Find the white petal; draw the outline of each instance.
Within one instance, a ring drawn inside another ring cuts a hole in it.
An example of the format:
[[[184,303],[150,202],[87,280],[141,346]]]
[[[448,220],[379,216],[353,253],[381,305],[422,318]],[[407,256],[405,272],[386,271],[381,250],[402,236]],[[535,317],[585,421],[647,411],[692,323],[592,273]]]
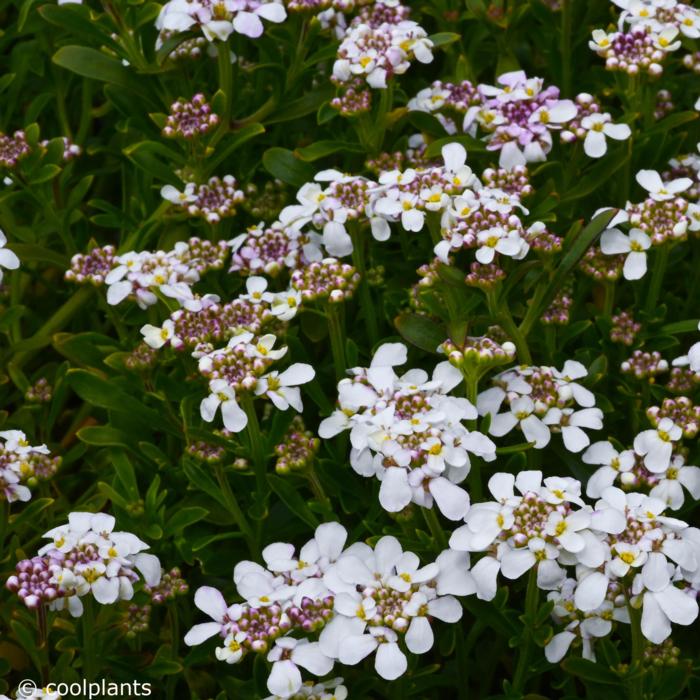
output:
[[[586,612],[594,610],[600,606],[604,600],[607,592],[609,582],[607,577],[603,574],[599,572],[592,572],[578,583],[575,594],[575,604],[578,609]]]
[[[655,597],[655,594],[647,592],[643,598],[643,606],[641,624],[641,629],[644,636],[650,641],[655,644],[660,644],[671,635],[671,625],[669,620],[662,610]]]
[[[635,280],[640,279],[646,274],[647,268],[646,252],[634,251],[629,253],[624,263],[623,272],[625,279],[630,280]]]
[[[184,639],[185,644],[189,646],[194,646],[202,643],[213,636],[218,634],[221,630],[221,624],[214,622],[209,622],[196,625],[189,630]]]
[[[555,635],[547,644],[545,648],[545,656],[550,663],[558,663],[566,654],[572,642],[577,636],[568,630]]]
[[[432,648],[434,641],[434,636],[429,621],[424,617],[413,617],[405,636],[406,647],[414,654],[421,654],[427,652]]]
[[[375,637],[365,634],[360,635],[352,635],[346,636],[339,646],[339,659],[342,664],[349,665],[355,665],[361,661],[374,651],[377,647],[378,643]]]
[[[402,675],[407,670],[407,659],[396,642],[380,644],[375,657],[375,669],[380,676],[386,680],[394,680]]]
[[[599,158],[605,155],[607,148],[605,136],[602,132],[592,130],[587,132],[584,142],[584,151],[590,158]]]
[[[518,578],[536,564],[536,559],[534,553],[526,547],[514,550],[508,549],[501,559],[501,572],[505,577],[513,580]]]
[[[430,480],[429,485],[429,489],[435,500],[441,512],[450,520],[459,520],[463,518],[469,507],[469,497],[466,491],[461,488],[444,477],[438,477]]]
[[[384,509],[390,512],[396,512],[400,511],[410,503],[412,495],[412,490],[408,482],[408,477],[405,469],[395,467],[391,467],[386,470],[380,487],[379,498],[381,504]]]
[[[272,669],[267,681],[267,689],[274,695],[284,698],[288,698],[297,692],[302,684],[302,679],[300,671],[294,663],[290,660],[283,660],[273,663]]]
[[[630,251],[630,241],[628,237],[619,230],[614,228],[604,231],[601,237],[601,249],[604,254],[609,255],[626,253]]]

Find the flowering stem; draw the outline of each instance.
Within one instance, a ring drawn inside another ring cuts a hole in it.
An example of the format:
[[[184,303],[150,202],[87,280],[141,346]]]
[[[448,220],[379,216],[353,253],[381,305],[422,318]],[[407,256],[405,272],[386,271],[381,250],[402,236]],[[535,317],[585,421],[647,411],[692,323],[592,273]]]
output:
[[[439,551],[444,550],[447,546],[447,539],[435,511],[435,508],[421,508],[425,521],[428,526]]]
[[[358,291],[360,304],[371,346],[375,346],[379,339],[377,320],[375,314],[375,308],[372,299],[366,273],[366,265],[363,242],[364,242],[358,227],[354,225],[350,229],[350,233],[353,243],[352,259],[354,267],[361,276],[361,279]]]
[[[91,595],[89,594],[83,597],[82,634],[82,648],[83,668],[84,678],[90,682],[95,678],[95,670],[94,666],[95,654],[95,639],[96,641],[93,601]]]
[[[232,68],[230,57],[230,50],[227,42],[217,42],[218,71],[219,79],[219,89],[223,92],[225,97],[224,106],[224,112],[221,116],[221,120],[217,135],[219,139],[229,128],[232,109],[232,93],[233,89]]]
[[[468,478],[470,495],[472,501],[477,500],[481,500],[482,494],[481,471],[481,460],[472,454],[469,459],[470,463],[470,469]],[[466,397],[471,404],[476,407],[478,391],[479,375],[474,371],[469,372],[463,372],[465,384],[465,393]],[[466,420],[466,426],[468,430],[472,431],[477,429],[477,419]]]
[[[528,580],[526,595],[524,640],[521,647],[513,680],[513,690],[517,693],[522,693],[524,689],[525,684],[530,652],[532,644],[532,625],[536,616],[539,598],[539,590],[537,586],[537,565],[530,569]]]
[[[331,502],[324,489],[319,479],[313,464],[310,463],[306,471],[306,476],[309,482],[310,487],[316,499],[332,517],[332,513],[333,515]]]
[[[652,274],[646,300],[645,311],[649,314],[653,313],[657,304],[669,257],[669,244],[658,246],[656,253]]]
[[[562,64],[562,90],[563,96],[568,97],[570,94],[571,70],[571,53],[570,43],[572,19],[571,12],[571,0],[562,0],[561,5],[561,37],[560,37]]]
[[[606,318],[610,318],[612,315],[615,299],[615,283],[608,281],[604,283],[605,296],[604,294],[604,301],[603,314]]]
[[[256,486],[258,503],[262,503],[266,497],[269,491],[266,476],[266,464],[263,441],[259,423],[251,395],[244,394],[241,399],[241,404],[248,418],[247,429],[251,457],[253,461],[254,470],[256,478]]]
[[[516,347],[519,361],[523,364],[532,364],[532,357],[526,339],[526,333],[516,325],[510,313],[507,302],[499,304],[497,299],[495,290],[488,290],[486,294],[489,311],[493,318],[500,324],[503,329],[511,338]]]
[[[634,608],[628,599],[627,605],[630,619],[630,624],[632,643],[632,657],[631,672],[636,675],[630,680],[629,687],[629,696],[630,700],[642,700],[644,696],[643,687],[643,677],[641,673],[645,644],[641,629],[641,610]]]
[[[346,370],[344,329],[342,319],[340,315],[341,309],[337,303],[329,302],[326,307],[326,313],[328,321],[330,341],[337,380],[343,379]]]
[[[228,509],[245,538],[252,556],[257,556],[257,548],[252,529],[235,496],[232,490],[222,464],[218,462],[214,464],[215,475]]]

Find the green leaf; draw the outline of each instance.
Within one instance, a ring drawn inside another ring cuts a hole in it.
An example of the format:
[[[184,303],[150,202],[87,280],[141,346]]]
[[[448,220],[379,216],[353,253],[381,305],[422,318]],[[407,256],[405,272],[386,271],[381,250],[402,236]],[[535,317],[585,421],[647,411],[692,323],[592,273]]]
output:
[[[170,647],[164,645],[159,648],[153,661],[146,670],[151,676],[160,680],[162,676],[180,674],[184,668],[179,662],[172,658],[172,651]]]
[[[127,147],[123,151],[124,155],[132,162],[144,171],[161,181],[169,184],[179,189],[183,189],[183,183],[175,174],[173,165],[180,165],[184,162],[182,156],[162,144],[150,141],[144,141]],[[159,157],[164,155],[170,159],[172,163],[166,163]]]
[[[660,334],[664,334],[673,335],[691,332],[697,332],[699,323],[698,319],[688,319],[690,320],[680,321],[664,325],[660,329]]]
[[[125,451],[118,449],[111,449],[110,456],[115,472],[125,491],[133,501],[139,499],[139,489],[134,467]]]
[[[600,161],[584,172],[583,176],[579,178],[575,186],[563,194],[561,201],[562,204],[582,198],[599,189],[619,170],[624,166],[630,157],[629,149],[624,156],[613,158],[605,158]]]
[[[54,503],[54,499],[50,498],[39,498],[33,500],[23,508],[21,512],[15,515],[10,518],[10,524],[15,529],[22,525],[29,523],[35,526],[39,524],[39,514]]]
[[[259,123],[254,123],[245,126],[238,130],[227,134],[216,147],[215,155],[206,162],[207,172],[213,172],[220,164],[224,162],[237,150],[245,143],[259,135],[265,133],[265,127]]]
[[[95,406],[116,411],[130,414],[134,417],[144,421],[152,427],[163,426],[163,420],[158,412],[147,407],[131,394],[124,391],[115,386],[114,382],[97,375],[96,373],[85,370],[76,369],[68,372],[66,376],[66,381],[83,400]]]
[[[618,210],[612,209],[598,214],[575,238],[572,244],[566,245],[567,241],[565,238],[565,247],[563,251],[563,256],[557,267],[554,275],[547,286],[536,310],[532,309],[528,311],[528,316],[532,316],[536,319],[540,318],[543,312],[550,304],[561,287],[570,276],[574,269],[590,246],[594,244],[616,214]]]
[[[274,475],[267,475],[268,482],[273,491],[277,494],[293,514],[298,517],[310,527],[314,528],[318,526],[319,522],[304,500],[299,494],[296,488],[287,480]]]
[[[64,270],[69,266],[70,262],[68,257],[56,252],[45,246],[31,244],[17,243],[11,243],[6,246],[15,252],[23,263],[30,262],[40,262],[52,264]]]
[[[323,140],[316,142],[309,146],[296,149],[293,151],[294,156],[306,162],[312,162],[338,152],[350,152],[359,153],[365,150],[358,144],[329,140]]]
[[[33,185],[39,184],[50,181],[54,178],[61,172],[61,168],[54,164],[45,164],[40,167],[29,176],[29,183]]]
[[[127,447],[131,441],[128,435],[120,431],[109,426],[90,426],[80,429],[77,433],[77,437],[83,442],[89,445]]]
[[[270,174],[286,183],[299,187],[312,180],[316,170],[311,166],[296,157],[291,150],[279,147],[274,147],[269,149],[263,154],[262,161],[265,168]]]
[[[613,685],[620,685],[620,678],[606,667],[583,658],[569,657],[562,662],[561,666],[566,672],[576,676],[586,681],[592,681],[598,683]]]
[[[55,26],[65,29],[89,43],[97,43],[116,48],[116,44],[110,35],[109,31],[98,22],[91,18],[88,8],[77,5],[68,5],[60,6],[45,4],[37,10],[44,20]]]
[[[642,135],[646,139],[652,137],[656,137],[679,126],[698,119],[698,113],[694,111],[685,111],[683,112],[676,112],[659,121],[652,127],[644,131]]]
[[[205,518],[210,513],[206,508],[195,506],[178,509],[176,513],[168,520],[165,526],[165,530],[166,534],[171,535],[178,534],[185,528]]]
[[[447,334],[444,327],[424,316],[411,313],[400,314],[393,323],[403,338],[413,345],[428,352],[437,353],[437,349],[440,344],[446,340]]]
[[[449,45],[458,41],[461,39],[461,35],[457,33],[449,32],[442,32],[435,34],[428,37],[431,42],[435,48]]]

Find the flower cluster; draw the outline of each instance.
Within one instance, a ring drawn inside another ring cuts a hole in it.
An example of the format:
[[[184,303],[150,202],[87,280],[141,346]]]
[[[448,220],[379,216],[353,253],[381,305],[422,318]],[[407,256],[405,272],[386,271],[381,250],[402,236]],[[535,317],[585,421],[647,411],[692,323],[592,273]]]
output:
[[[31,499],[30,486],[35,486],[39,480],[43,481],[49,479],[56,473],[61,461],[60,457],[51,457],[47,445],[31,446],[24,432],[17,430],[9,430],[0,432],[0,469],[0,500],[5,500],[10,503],[17,501],[27,502]]]
[[[233,32],[252,38],[260,37],[264,30],[262,19],[275,23],[282,23],[286,18],[286,12],[283,4],[277,0],[198,0],[194,3],[187,0],[169,0],[162,7],[156,21],[156,27],[160,32],[158,46],[169,36],[180,33],[200,30],[208,41],[226,41]]]
[[[25,132],[21,131],[15,131],[13,135],[7,135],[0,132],[0,166],[9,169],[15,168],[19,162],[31,152],[31,148],[27,142]]]
[[[232,175],[227,175],[222,178],[213,175],[206,183],[200,184],[193,182],[188,182],[182,191],[172,185],[165,185],[161,190],[161,194],[164,199],[185,210],[189,216],[203,218],[209,223],[219,223],[222,218],[233,217],[237,212],[237,207],[245,200],[245,193],[237,187],[236,178]]]
[[[260,396],[267,398],[280,410],[287,410],[290,406],[300,413],[303,409],[299,386],[312,380],[316,374],[309,364],[295,363],[282,372],[274,370],[266,373],[270,366],[286,354],[287,346],[275,349],[276,337],[271,334],[256,337],[253,333],[245,332],[232,337],[224,348],[216,349],[201,355],[199,359],[199,371],[209,382],[210,395],[201,401],[200,414],[205,421],[212,422],[218,410],[221,412],[225,428],[235,433],[244,429],[248,423],[248,414],[239,406],[238,401],[241,397]]]
[[[68,524],[52,529],[43,536],[52,542],[44,545],[34,558],[21,561],[17,564],[15,575],[10,576],[6,583],[7,588],[16,593],[27,607],[34,608],[46,603],[54,610],[68,609],[74,618],[83,614],[82,597],[90,593],[99,604],[110,604],[120,600],[130,600],[134,593],[134,584],[139,580],[138,569],[147,585],[154,586],[159,582],[161,574],[160,562],[156,556],[143,552],[149,546],[131,533],[114,531],[115,519],[110,515],[102,513],[72,512],[69,516]]]
[[[577,381],[588,376],[585,367],[579,362],[568,360],[561,370],[545,366],[522,366],[502,372],[492,379],[494,386],[480,393],[477,404],[480,415],[492,415],[488,433],[497,437],[504,436],[517,426],[535,449],[541,449],[550,443],[551,433],[561,433],[564,445],[571,452],[578,453],[590,444],[590,439],[584,429],[598,430],[602,428],[602,411],[595,407],[595,395]],[[508,410],[499,413],[505,401]]]
[[[219,123],[219,118],[217,114],[213,113],[203,94],[199,93],[192,97],[191,101],[178,100],[172,104],[165,125],[162,130],[163,135],[168,138],[179,137],[185,139],[192,139],[204,135]]]
[[[454,552],[443,552],[434,563],[421,567],[417,555],[405,551],[394,537],[382,537],[373,548],[359,541],[345,548],[347,532],[340,524],[331,522],[321,525],[316,529],[314,538],[303,546],[297,556],[293,545],[280,542],[269,545],[263,551],[265,567],[250,561],[239,562],[234,569],[234,582],[243,602],[228,606],[219,590],[204,586],[195,593],[195,605],[214,620],[193,626],[184,639],[188,645],[197,645],[217,635],[222,645],[215,649],[216,658],[227,663],[238,663],[250,653],[264,654],[272,665],[266,686],[274,697],[316,697],[305,693],[300,668],[320,677],[330,673],[336,661],[352,666],[376,651],[375,668],[382,678],[393,681],[407,670],[407,659],[400,642],[413,654],[425,653],[432,648],[434,639],[429,620],[434,618],[454,623],[461,618],[461,607],[453,594],[472,593],[467,558]]]
[[[565,635],[551,639],[547,654],[550,662],[560,659],[577,636],[585,643],[608,634],[611,628],[595,619],[629,622],[624,606],[642,609],[641,631],[653,643],[661,643],[670,635],[672,623],[690,625],[699,614],[695,591],[700,543],[696,531],[683,522],[663,515],[664,501],[637,492],[628,494],[614,487],[606,487],[593,508],[583,503],[580,496],[581,486],[575,479],[550,477],[543,480],[540,472],[526,471],[516,475],[497,473],[489,480],[489,489],[496,501],[474,504],[465,517],[465,523],[452,534],[450,546],[459,551],[486,553],[471,569],[471,576],[481,584],[477,594],[489,599],[495,596],[497,573],[514,580],[536,566],[538,587],[557,592],[549,598],[555,601],[555,618],[566,624]],[[576,579],[567,578],[567,567],[575,567]]]
[[[356,367],[350,370],[351,377],[341,380],[338,386],[340,407],[319,426],[319,436],[329,438],[345,430],[350,430],[351,449],[350,463],[357,473],[366,477],[377,477],[381,482],[379,498],[381,504],[388,512],[399,512],[411,502],[430,509],[434,502],[444,515],[454,521],[463,517],[469,507],[469,495],[457,485],[465,479],[470,470],[470,454],[492,462],[495,458],[495,444],[483,434],[466,428],[463,421],[477,418],[476,408],[466,399],[448,395],[450,391],[462,381],[462,373],[448,362],[441,362],[435,368],[431,377],[423,370],[413,369],[398,377],[393,368],[406,362],[408,352],[403,344],[382,344],[374,355],[369,368]]]
[[[66,279],[82,283],[89,281],[96,285],[108,284],[107,299],[109,304],[116,305],[128,298],[133,298],[142,309],[157,303],[154,287],[163,294],[178,301],[183,306],[196,308],[202,304],[194,298],[191,286],[199,280],[201,275],[211,270],[222,269],[228,250],[225,242],[213,243],[197,238],[187,240],[178,242],[171,251],[131,251],[117,256],[113,247],[95,248],[87,254],[76,254],[71,261],[71,267],[66,273]]]
[[[394,76],[405,73],[414,59],[424,64],[433,61],[432,44],[425,30],[417,22],[406,19],[409,9],[397,3],[377,2],[369,11],[362,13],[352,21],[343,38],[333,67],[332,80],[339,86],[353,88],[353,100],[357,99],[356,91],[365,82],[370,88],[387,89],[387,84]],[[348,110],[344,96],[333,104],[347,112],[365,111],[358,109]]]

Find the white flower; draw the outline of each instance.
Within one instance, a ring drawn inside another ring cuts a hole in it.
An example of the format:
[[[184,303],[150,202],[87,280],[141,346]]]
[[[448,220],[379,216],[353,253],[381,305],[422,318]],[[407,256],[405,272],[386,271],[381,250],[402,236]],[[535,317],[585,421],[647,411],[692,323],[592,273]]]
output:
[[[492,262],[497,252],[507,256],[516,258],[521,253],[522,241],[517,229],[507,230],[501,227],[493,227],[478,232],[477,236],[477,240],[479,247],[476,253],[476,259],[483,264],[487,264]]]
[[[144,338],[144,342],[152,348],[157,349],[161,348],[168,342],[175,341],[176,344],[179,340],[175,335],[175,330],[173,321],[169,319],[164,322],[162,328],[148,324],[144,325],[140,331]]]
[[[592,498],[600,498],[604,490],[613,484],[618,475],[629,472],[635,464],[635,459],[633,450],[617,451],[610,442],[600,441],[591,445],[582,455],[582,461],[587,464],[601,465],[588,481],[585,493]]]
[[[631,229],[628,236],[617,229],[612,228],[603,232],[601,239],[601,249],[604,254],[608,255],[627,254],[623,269],[624,279],[633,280],[641,279],[646,273],[647,269],[646,251],[651,245],[651,238],[641,230],[636,228]]]
[[[576,411],[572,408],[561,409],[554,407],[549,409],[542,421],[545,425],[556,426],[561,432],[565,447],[571,452],[578,453],[590,444],[589,438],[582,428],[598,430],[603,427],[601,410],[597,408],[586,408]]]
[[[9,270],[13,270],[18,268],[20,264],[19,258],[17,256],[14,252],[6,248],[7,239],[3,231],[0,228],[0,282],[2,282],[3,276],[3,272],[2,268],[5,268]]]
[[[316,676],[323,676],[330,672],[334,664],[333,660],[323,653],[318,642],[310,642],[305,639],[298,640],[291,637],[285,637],[275,640],[275,645],[267,655],[267,660],[273,662],[272,669],[267,682],[267,688],[273,694],[286,699],[297,693],[302,684],[301,674],[297,666],[304,668]]]
[[[248,420],[246,413],[238,406],[234,389],[223,379],[215,379],[210,381],[209,388],[211,392],[209,396],[203,399],[200,404],[200,411],[202,419],[208,422],[212,422],[218,409],[220,408],[225,429],[235,432],[240,432],[246,427]]]
[[[394,631],[386,627],[371,627],[368,634],[359,634],[347,636],[339,650],[339,659],[341,663],[354,666],[376,650],[375,663],[375,669],[380,676],[386,680],[394,680],[402,675],[407,670],[407,659],[397,644],[398,636]]]
[[[680,178],[672,180],[666,183],[663,182],[658,172],[653,170],[641,170],[636,174],[636,179],[640,186],[647,190],[651,198],[657,201],[663,201],[672,199],[678,194],[688,189],[692,184],[691,178]]]
[[[310,382],[315,377],[315,372],[309,364],[295,363],[281,373],[273,371],[259,378],[255,390],[256,396],[265,395],[272,401],[275,406],[281,410],[286,410],[291,406],[300,413],[303,409],[299,387],[299,385]]]
[[[194,599],[195,606],[210,617],[214,621],[195,625],[189,630],[184,639],[185,645],[194,646],[202,643],[211,637],[221,633],[230,609],[227,605],[220,591],[212,587],[204,586],[197,589]]]
[[[673,511],[681,508],[685,500],[682,486],[686,488],[695,500],[700,499],[700,467],[685,465],[683,456],[676,455],[656,486],[650,492],[650,496],[665,502]]]
[[[604,156],[607,151],[606,136],[616,140],[625,140],[629,138],[631,134],[630,127],[626,124],[612,124],[611,117],[608,113],[594,113],[584,117],[581,121],[581,127],[587,132],[584,141],[584,151],[589,157],[598,158]]]
[[[300,292],[291,288],[287,290],[273,295],[270,301],[271,305],[270,310],[273,315],[283,321],[290,321],[298,312],[302,302],[302,296]]]
[[[224,646],[215,648],[216,659],[231,664],[237,663],[242,659],[244,650],[241,643],[247,638],[246,632],[236,632],[238,633],[228,635],[224,640]]]
[[[533,442],[535,449],[542,449],[549,443],[551,436],[549,429],[542,420],[535,415],[535,404],[529,397],[525,396],[512,401],[509,408],[509,412],[493,416],[489,429],[489,433],[499,438],[509,432],[518,424],[528,442]]]
[[[673,442],[680,440],[682,436],[682,429],[669,418],[663,418],[655,429],[643,431],[634,438],[634,449],[637,454],[644,457],[644,465],[650,471],[656,473],[665,472],[669,466],[673,449]]]

